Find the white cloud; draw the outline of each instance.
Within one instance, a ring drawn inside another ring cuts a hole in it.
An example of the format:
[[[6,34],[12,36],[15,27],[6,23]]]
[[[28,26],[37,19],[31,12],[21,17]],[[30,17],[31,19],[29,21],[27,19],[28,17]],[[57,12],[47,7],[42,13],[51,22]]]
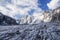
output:
[[[52,10],[58,7],[60,7],[60,0],[51,0],[48,4],[47,2],[47,6],[50,8],[48,9],[52,9]]]
[[[13,17],[13,18],[17,18],[17,16],[16,15],[19,14],[21,17],[22,15],[29,15],[28,11],[31,11],[33,9],[36,10],[34,13],[38,13],[40,9],[40,8],[37,6],[38,4],[37,2],[38,2],[38,0],[12,0],[9,2],[9,0],[6,1],[6,0],[4,0],[2,1],[0,0],[0,12],[2,12],[3,14]],[[38,11],[37,11],[38,10]]]
[[[34,14],[31,15],[34,16],[33,22],[32,23],[36,21],[36,20],[40,20],[38,22],[44,18],[42,15],[44,15],[41,13],[45,12],[40,8],[38,7],[39,3],[38,5],[38,0],[11,0],[9,3],[9,0],[5,1],[7,0],[2,0],[4,1],[0,1],[0,12],[1,12],[6,15],[7,15],[16,19],[18,19],[20,16],[29,15],[29,11]],[[34,12],[31,12],[32,9]],[[50,5],[49,8],[51,8]],[[53,5],[54,5],[54,4],[53,3]]]

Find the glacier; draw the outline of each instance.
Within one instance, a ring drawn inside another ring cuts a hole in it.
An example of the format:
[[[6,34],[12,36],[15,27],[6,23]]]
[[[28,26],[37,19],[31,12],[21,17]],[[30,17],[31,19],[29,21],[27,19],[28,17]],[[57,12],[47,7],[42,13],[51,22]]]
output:
[[[0,26],[0,40],[60,40],[60,22],[56,22],[54,23],[42,23],[35,25],[19,25],[5,26]]]

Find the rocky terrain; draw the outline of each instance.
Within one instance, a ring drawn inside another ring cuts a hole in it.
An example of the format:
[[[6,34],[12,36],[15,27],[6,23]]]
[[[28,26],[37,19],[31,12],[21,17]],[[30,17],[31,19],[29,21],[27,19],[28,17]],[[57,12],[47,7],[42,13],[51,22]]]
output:
[[[35,25],[20,25],[6,26],[0,26],[0,40],[60,40],[60,23],[58,22],[54,22],[56,23],[42,23]]]

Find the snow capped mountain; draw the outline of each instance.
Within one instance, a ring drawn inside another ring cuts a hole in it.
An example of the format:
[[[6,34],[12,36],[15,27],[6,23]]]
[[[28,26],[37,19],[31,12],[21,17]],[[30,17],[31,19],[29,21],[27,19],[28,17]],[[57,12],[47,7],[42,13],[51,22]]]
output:
[[[41,22],[50,22],[51,20],[51,16],[52,16],[49,12],[45,12],[36,16],[32,15],[26,15],[19,19],[20,22],[18,23],[23,24],[37,24]]]
[[[43,22],[52,22],[53,19],[55,22],[55,19],[58,20],[56,19],[60,20],[59,18],[60,16],[60,8],[57,8],[52,11],[48,10],[50,11],[44,11],[43,13],[35,14],[38,16],[30,15],[26,15],[21,18],[20,18],[19,22],[20,20],[20,24],[37,24]]]

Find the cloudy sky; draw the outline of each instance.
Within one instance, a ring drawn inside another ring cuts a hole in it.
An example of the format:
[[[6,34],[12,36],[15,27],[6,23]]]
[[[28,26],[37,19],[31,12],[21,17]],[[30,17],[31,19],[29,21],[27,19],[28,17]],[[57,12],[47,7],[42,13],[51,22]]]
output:
[[[14,18],[20,18],[21,16],[28,15],[32,15],[36,16],[40,15],[43,11],[44,10],[48,10],[48,9],[52,10],[58,7],[59,7],[60,1],[60,0],[0,0],[0,12],[1,12],[5,15],[7,15]]]

